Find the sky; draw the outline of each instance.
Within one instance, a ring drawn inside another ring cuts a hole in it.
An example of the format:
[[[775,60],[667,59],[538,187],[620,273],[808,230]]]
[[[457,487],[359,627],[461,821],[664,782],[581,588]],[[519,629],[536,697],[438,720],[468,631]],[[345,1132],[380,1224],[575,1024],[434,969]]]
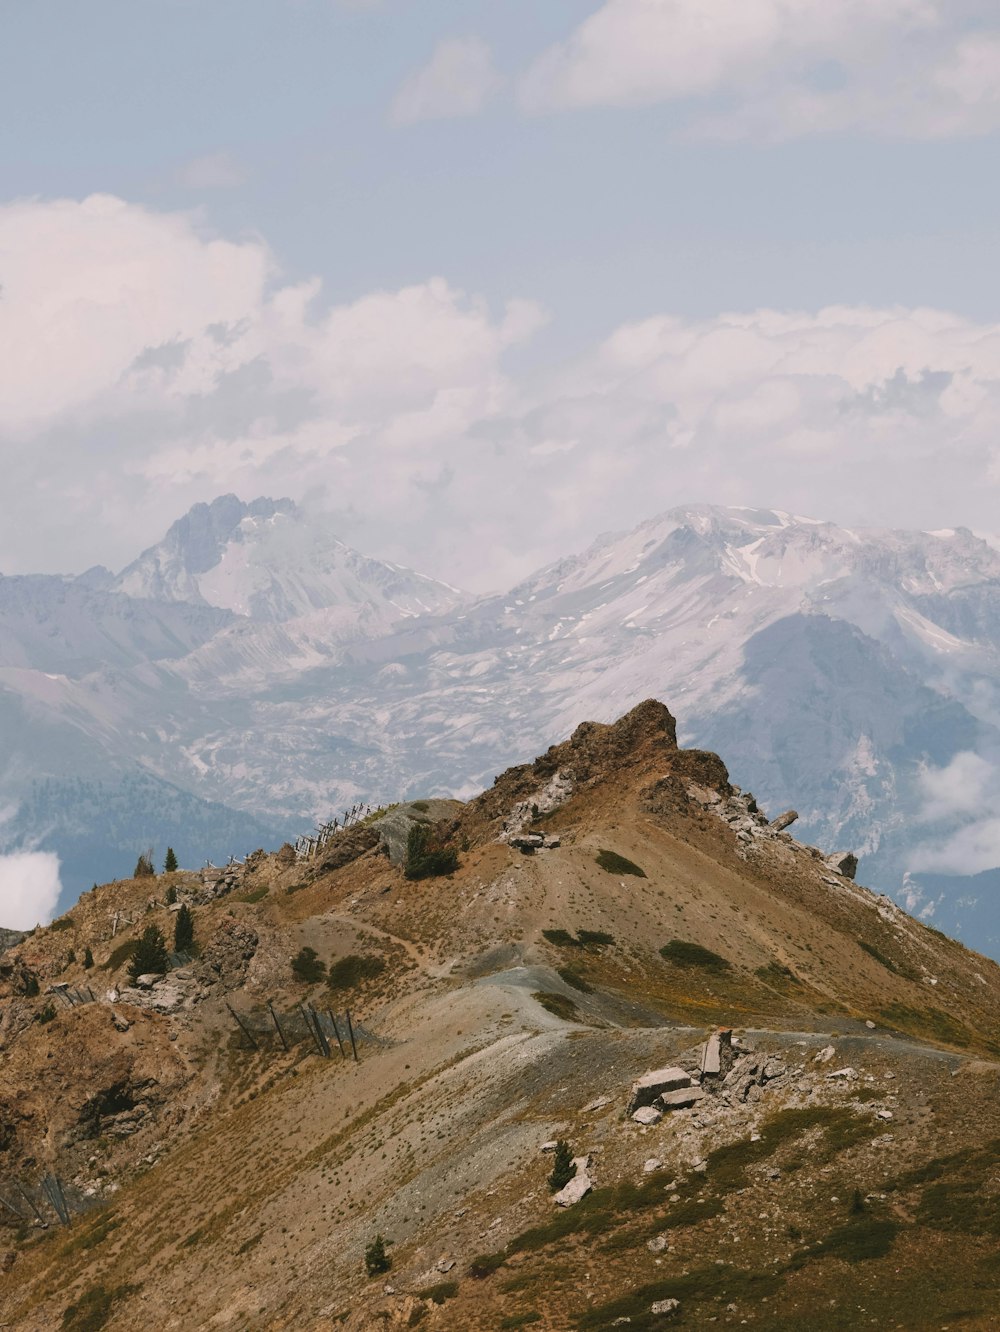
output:
[[[322,511],[349,544],[477,591],[508,586],[535,568],[679,503],[714,502],[777,507],[853,525],[996,528],[1000,454],[1000,171],[1000,8],[991,0],[410,0],[2,0],[5,64],[0,113],[0,573],[78,572],[98,563],[120,569],[193,503],[224,494],[288,496]]]

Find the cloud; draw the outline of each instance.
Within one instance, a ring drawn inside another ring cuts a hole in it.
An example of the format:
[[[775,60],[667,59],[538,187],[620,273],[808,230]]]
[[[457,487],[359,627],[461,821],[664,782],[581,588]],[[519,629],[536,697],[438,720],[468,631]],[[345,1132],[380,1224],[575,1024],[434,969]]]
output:
[[[499,309],[437,277],[337,304],[316,280],[288,282],[264,239],[220,237],[187,213],[162,213],[103,195],[79,201],[27,201],[0,208],[0,357],[6,384],[0,399],[0,570],[6,573],[126,564],[191,504],[223,493],[286,494],[327,510],[340,536],[363,549],[479,590],[511,584],[537,566],[583,546],[599,531],[627,527],[673,504],[696,501],[772,506],[856,524],[994,529],[1000,465],[1000,325],[931,309],[832,307],[814,311],[753,310],[693,320],[666,313],[620,326],[568,364],[530,363],[523,350],[547,317],[532,300],[513,299]]]
[[[995,763],[971,751],[958,753],[945,767],[926,766],[919,775],[918,786],[924,800],[917,822],[932,825],[940,823],[950,824],[952,828],[941,837],[929,838],[916,847],[912,860],[913,871],[968,875],[995,868],[1000,862],[1000,775]],[[962,825],[954,829],[956,820]]]
[[[429,62],[406,79],[397,92],[391,107],[390,118],[394,124],[405,125],[427,120],[466,117],[478,114],[503,83],[494,67],[490,48],[481,38],[471,36],[444,40],[438,44]]]
[[[237,188],[247,182],[248,176],[245,168],[226,152],[220,152],[197,157],[182,165],[175,174],[176,183],[186,190],[201,191]]]
[[[55,853],[31,851],[0,855],[0,926],[9,929],[29,929],[40,923],[48,923],[55,911],[61,891],[59,858]]]
[[[838,0],[712,0],[607,0],[563,41],[542,54],[521,82],[520,101],[529,111],[677,103],[682,125],[692,132],[727,137],[787,138],[816,133],[864,132],[903,138],[931,138],[988,133],[1000,126],[1000,36],[994,7],[983,0]]]

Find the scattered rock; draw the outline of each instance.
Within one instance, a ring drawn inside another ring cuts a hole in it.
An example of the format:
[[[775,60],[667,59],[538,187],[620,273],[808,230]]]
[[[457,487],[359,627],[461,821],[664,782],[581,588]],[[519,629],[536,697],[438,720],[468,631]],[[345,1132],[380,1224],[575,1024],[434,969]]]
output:
[[[706,1093],[701,1087],[692,1085],[688,1087],[662,1093],[656,1102],[666,1110],[675,1110],[689,1107],[706,1098]]]
[[[826,1075],[827,1079],[841,1079],[852,1080],[857,1077],[857,1072],[852,1066],[846,1066],[845,1067],[831,1072]]]
[[[601,1096],[583,1107],[581,1113],[590,1113],[595,1112],[604,1108],[612,1103],[612,1098],[607,1096]]]
[[[663,1235],[658,1235],[651,1239],[647,1243],[647,1248],[654,1253],[660,1253],[666,1250],[668,1243],[667,1237]]]
[[[134,982],[136,987],[146,990],[151,989],[165,978],[163,973],[146,973],[137,977]]]
[[[643,1172],[647,1174],[652,1173],[662,1168],[663,1162],[657,1158],[648,1158],[643,1165]]]
[[[650,1312],[654,1315],[665,1316],[671,1316],[677,1313],[680,1308],[680,1301],[674,1298],[670,1298],[663,1300],[654,1302],[651,1306]]]
[[[557,1140],[548,1140],[541,1145],[540,1150],[543,1153],[550,1153],[554,1152],[557,1146]]]
[[[814,1056],[814,1062],[822,1064],[830,1062],[834,1057],[836,1052],[834,1046],[828,1045]]]

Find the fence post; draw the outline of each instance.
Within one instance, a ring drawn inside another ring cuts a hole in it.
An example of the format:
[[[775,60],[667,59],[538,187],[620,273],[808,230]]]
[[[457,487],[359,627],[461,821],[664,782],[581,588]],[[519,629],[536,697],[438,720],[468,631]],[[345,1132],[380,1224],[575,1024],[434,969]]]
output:
[[[355,1062],[360,1062],[358,1056],[353,1027],[349,1010],[345,1010],[347,1025],[351,1044]]]
[[[243,1033],[247,1038],[254,1050],[259,1050],[259,1046],[253,1036],[226,1000],[226,1007]]]
[[[272,1017],[275,1026],[282,1043],[283,1047],[286,1052],[289,1050],[289,1046],[277,1016],[270,1000],[267,1005]]]
[[[304,1005],[300,1003],[299,1007],[305,1022],[307,1030],[312,1036],[319,1053],[323,1054],[322,1045],[308,1014],[305,1009]]]
[[[336,1020],[332,1010],[328,1009],[327,1011],[332,1024],[334,1034],[341,1052],[342,1058],[346,1059],[346,1055]]]

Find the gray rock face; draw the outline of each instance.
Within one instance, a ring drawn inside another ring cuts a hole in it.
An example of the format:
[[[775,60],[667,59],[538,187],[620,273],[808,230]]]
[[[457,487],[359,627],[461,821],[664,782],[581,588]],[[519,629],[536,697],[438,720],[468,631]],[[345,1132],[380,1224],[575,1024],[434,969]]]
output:
[[[26,936],[23,932],[0,928],[0,954],[4,953],[7,949],[15,947],[24,940]]]
[[[850,852],[839,852],[826,858],[825,862],[832,870],[846,878],[854,880],[858,866],[858,857]]]
[[[400,804],[372,825],[379,837],[379,841],[394,866],[401,867],[405,862],[410,829],[417,824],[432,825],[454,818],[460,806],[457,801],[432,799]]]

